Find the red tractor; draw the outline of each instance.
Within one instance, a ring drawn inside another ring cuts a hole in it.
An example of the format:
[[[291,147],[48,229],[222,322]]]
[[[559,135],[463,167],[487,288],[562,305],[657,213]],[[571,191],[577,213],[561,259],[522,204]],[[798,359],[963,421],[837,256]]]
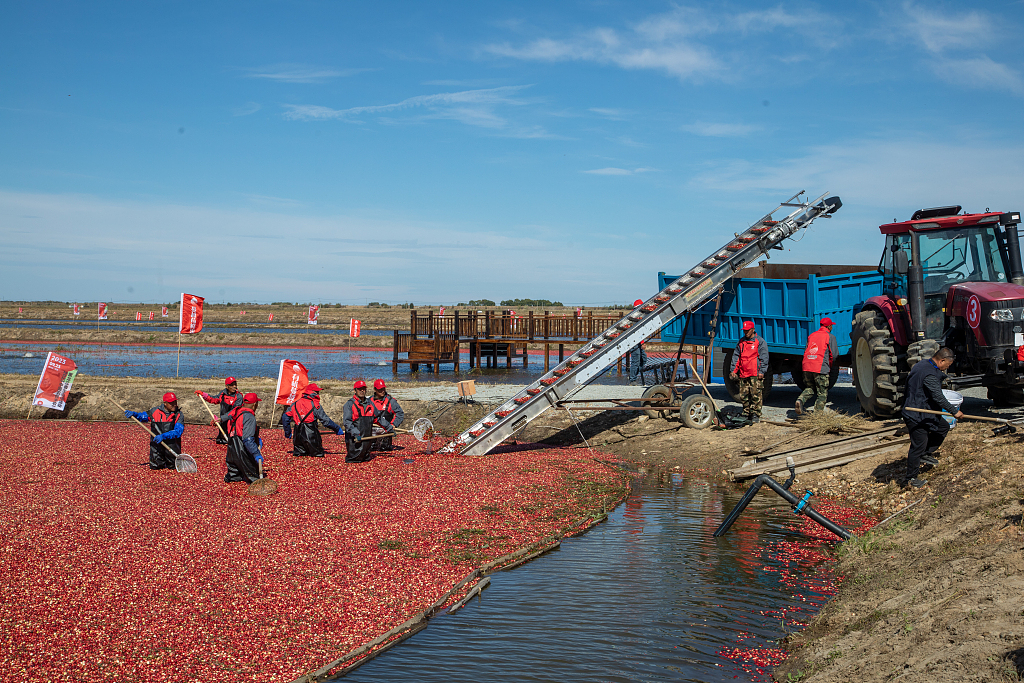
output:
[[[951,389],[986,386],[989,398],[1001,405],[1024,405],[1024,364],[1017,363],[1017,348],[1024,344],[1024,277],[1017,229],[1021,212],[962,214],[960,205],[919,210],[907,221],[879,226],[886,244],[878,269],[883,275],[883,295],[869,298],[855,316],[851,334],[853,379],[862,409],[872,416],[889,417],[901,409],[908,370],[919,360],[931,357],[940,346],[950,347],[957,356],[949,371]]]

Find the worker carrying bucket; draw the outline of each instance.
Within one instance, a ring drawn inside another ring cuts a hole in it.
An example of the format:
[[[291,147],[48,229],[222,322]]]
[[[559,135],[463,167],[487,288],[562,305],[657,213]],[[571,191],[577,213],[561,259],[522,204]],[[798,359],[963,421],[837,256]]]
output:
[[[804,406],[814,399],[814,412],[822,412],[826,405],[831,371],[838,353],[838,345],[836,337],[832,334],[833,322],[829,317],[823,317],[820,322],[820,329],[809,334],[802,361],[802,369],[804,381],[806,387],[795,402],[795,411],[798,416],[804,413]]]
[[[954,360],[953,350],[942,346],[932,358],[919,361],[911,368],[906,385],[906,395],[902,415],[909,432],[910,442],[908,453],[904,486],[922,487],[928,482],[919,477],[922,462],[931,466],[939,463],[934,455],[943,442],[950,428],[950,423],[937,414],[917,412],[921,409],[929,411],[944,411],[958,419],[964,416],[959,407],[951,404],[941,387],[946,371]]]

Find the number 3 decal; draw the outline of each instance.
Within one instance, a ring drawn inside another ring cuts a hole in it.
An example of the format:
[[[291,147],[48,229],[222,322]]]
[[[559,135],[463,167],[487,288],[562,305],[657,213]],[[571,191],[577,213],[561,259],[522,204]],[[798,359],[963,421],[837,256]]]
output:
[[[966,309],[966,316],[969,326],[973,329],[977,329],[980,322],[980,302],[977,296],[972,295],[968,301]]]

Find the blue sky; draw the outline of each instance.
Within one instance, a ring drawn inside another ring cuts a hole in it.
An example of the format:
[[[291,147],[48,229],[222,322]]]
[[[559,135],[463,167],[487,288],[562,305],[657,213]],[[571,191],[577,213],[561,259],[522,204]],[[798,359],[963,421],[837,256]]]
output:
[[[575,304],[625,303],[654,293],[657,271],[682,272],[781,201],[800,190],[841,195],[844,208],[772,258],[785,262],[876,263],[882,246],[877,226],[927,206],[961,204],[970,211],[1023,209],[1024,3],[697,3],[567,2],[7,3],[0,34],[0,299],[171,301],[183,290],[217,301],[280,301],[453,303],[474,298],[547,298]]]

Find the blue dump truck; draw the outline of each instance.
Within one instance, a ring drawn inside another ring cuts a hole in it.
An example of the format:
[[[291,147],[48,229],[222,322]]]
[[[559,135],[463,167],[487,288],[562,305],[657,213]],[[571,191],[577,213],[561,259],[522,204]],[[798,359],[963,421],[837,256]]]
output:
[[[837,338],[840,358],[832,367],[831,385],[835,383],[839,366],[850,367],[851,333],[853,318],[870,297],[882,294],[883,276],[875,266],[777,264],[761,261],[757,266],[741,270],[722,286],[721,296],[696,311],[685,332],[685,344],[712,345],[712,378],[723,382],[732,397],[738,399],[738,384],[728,378],[733,364],[733,350],[741,337],[743,320],[752,320],[759,335],[767,342],[770,352],[770,370],[764,381],[764,398],[770,393],[774,375],[791,372],[796,385],[804,387],[801,362],[808,335],[819,328],[821,318],[828,317],[834,321],[833,332]],[[660,340],[679,343],[686,320],[683,316],[662,327]],[[677,275],[658,274],[659,291],[676,280]]]

